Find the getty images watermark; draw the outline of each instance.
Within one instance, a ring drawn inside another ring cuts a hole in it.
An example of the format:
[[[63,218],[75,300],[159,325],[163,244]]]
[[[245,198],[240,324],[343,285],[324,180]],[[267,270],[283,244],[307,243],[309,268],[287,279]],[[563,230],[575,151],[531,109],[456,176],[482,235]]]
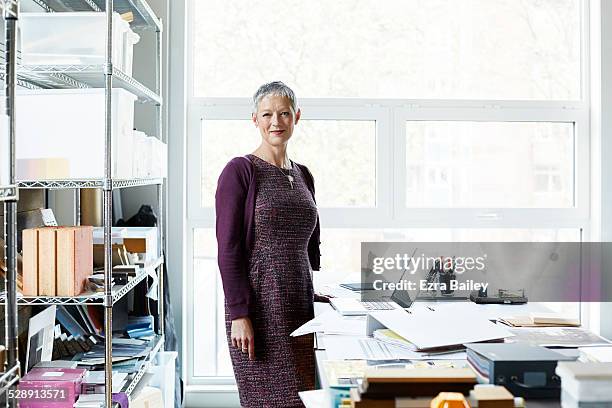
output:
[[[469,271],[485,271],[487,254],[480,256],[466,256],[440,257],[426,256],[423,252],[417,255],[406,253],[398,253],[388,257],[372,257],[372,273],[376,275],[382,275],[386,272],[400,270],[404,272],[402,278],[397,282],[389,282],[382,279],[374,279],[372,283],[374,290],[388,291],[393,290],[422,291],[448,293],[450,291],[482,291],[488,289],[489,282],[477,282],[471,279],[463,281],[455,277]],[[420,271],[428,271],[428,275],[416,280],[412,279]]]
[[[528,296],[529,301],[544,302],[612,302],[612,244],[608,242],[487,242],[363,242],[361,246],[361,281],[363,285],[362,298],[371,299],[387,297],[400,291],[414,299],[468,299],[476,293],[480,296]]]

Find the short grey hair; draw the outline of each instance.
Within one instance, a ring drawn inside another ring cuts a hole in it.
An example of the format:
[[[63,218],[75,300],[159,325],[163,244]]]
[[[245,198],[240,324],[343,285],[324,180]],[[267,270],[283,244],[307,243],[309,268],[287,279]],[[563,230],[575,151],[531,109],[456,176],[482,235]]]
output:
[[[298,109],[298,104],[297,99],[293,90],[286,85],[280,81],[275,81],[273,82],[267,83],[259,87],[259,88],[253,96],[253,101],[252,112],[255,113],[257,112],[260,101],[265,97],[271,95],[285,97],[289,99],[291,107],[295,113]]]

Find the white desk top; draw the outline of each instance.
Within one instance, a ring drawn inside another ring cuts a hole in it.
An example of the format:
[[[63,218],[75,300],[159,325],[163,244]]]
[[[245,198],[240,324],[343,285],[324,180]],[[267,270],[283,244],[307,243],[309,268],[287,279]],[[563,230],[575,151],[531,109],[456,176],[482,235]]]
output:
[[[468,301],[463,302],[457,301],[448,302],[440,301],[418,301],[414,306],[429,306],[439,311],[447,313],[459,313],[478,314],[489,319],[496,319],[500,318],[520,315],[524,315],[535,312],[546,312],[550,310],[544,306],[536,303],[530,303],[522,305],[478,305]],[[323,361],[327,360],[327,355],[325,349],[325,339],[326,335],[322,333],[316,333],[315,337],[316,341],[315,353],[316,357],[318,381],[321,388],[322,389],[299,394],[307,408],[312,408],[325,406],[329,406],[329,395],[328,391],[329,385],[323,365]],[[356,293],[339,287],[329,287],[324,292],[338,296],[357,297]],[[315,316],[334,309],[329,304],[321,303],[315,303]],[[363,320],[365,335],[365,316]],[[332,335],[337,337],[342,335]]]

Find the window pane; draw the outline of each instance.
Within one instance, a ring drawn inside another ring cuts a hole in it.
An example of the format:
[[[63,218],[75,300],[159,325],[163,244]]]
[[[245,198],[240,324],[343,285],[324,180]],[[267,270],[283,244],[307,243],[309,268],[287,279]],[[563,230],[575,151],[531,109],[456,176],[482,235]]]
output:
[[[574,206],[574,128],[573,123],[497,122],[406,122],[406,188],[406,202],[408,207],[467,208],[481,207],[548,208],[566,208]]]
[[[403,242],[580,242],[580,229],[529,229],[507,228],[474,229],[428,228],[392,229],[383,229],[327,228],[323,225],[321,232],[321,272],[313,272],[314,286],[319,289],[328,284],[334,284],[348,280],[359,281],[361,266],[361,242],[380,241]]]
[[[246,5],[242,2],[217,0],[194,0],[194,91],[196,96],[219,97],[250,96],[261,83],[279,79],[294,87],[299,97],[445,98],[492,99],[580,99],[580,0],[531,1],[517,0],[340,0],[284,1],[281,8],[278,2],[263,0]]]
[[[193,290],[193,322],[194,339],[193,348],[194,352],[193,363],[194,376],[220,376],[233,377],[233,372],[231,364],[225,330],[225,319],[224,298],[219,271],[217,264],[217,249],[216,240],[213,228],[200,228],[194,229]]]
[[[374,207],[376,194],[375,178],[376,174],[376,121],[320,120],[304,120],[299,122],[289,145],[288,155],[292,159],[307,166],[315,178],[317,203],[319,207]],[[214,198],[218,177],[226,163],[233,157],[251,153],[260,143],[260,136],[250,120],[204,120],[202,128],[202,193],[201,202],[203,207],[214,207]]]

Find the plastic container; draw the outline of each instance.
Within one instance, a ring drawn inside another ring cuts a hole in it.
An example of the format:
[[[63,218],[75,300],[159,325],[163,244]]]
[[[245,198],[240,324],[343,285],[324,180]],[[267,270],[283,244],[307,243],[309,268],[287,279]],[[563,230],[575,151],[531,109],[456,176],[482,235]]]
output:
[[[144,132],[137,131],[133,131],[133,178],[147,178],[147,173],[148,161],[149,159],[146,154],[147,148],[148,147],[147,136]]]
[[[151,366],[150,371],[153,375],[150,381],[149,385],[156,387],[161,389],[164,403],[164,408],[174,408],[175,380],[175,366],[178,353],[175,351],[160,351],[156,357],[155,364]]]
[[[102,12],[62,12],[60,13],[22,13],[20,17],[22,48],[22,64],[27,65],[100,65],[105,63],[106,37],[106,14]],[[135,38],[139,37],[132,32],[128,23],[117,13],[113,13],[113,65],[122,70],[131,69],[132,50]],[[128,66],[127,56],[130,60]]]
[[[33,368],[20,380],[18,388],[20,392],[25,394],[29,397],[19,399],[19,406],[23,408],[62,408],[71,407],[76,401],[80,393],[82,380],[86,370],[84,369],[52,368]]]
[[[140,35],[133,33],[130,29],[124,34],[123,59],[122,66],[123,72],[132,77],[133,57],[133,49],[134,45],[140,41]]]
[[[105,129],[105,100],[104,89],[86,89],[50,90],[25,91],[17,95],[17,129],[18,139],[16,143],[17,180],[52,180],[58,178],[47,174],[47,167],[41,166],[31,168],[21,165],[28,160],[55,161],[67,160],[69,164],[68,179],[100,179],[104,177]],[[118,169],[129,167],[129,163],[118,163],[118,160],[131,160],[128,147],[123,144],[132,136],[134,120],[134,103],[137,97],[124,89],[112,89],[112,140],[113,178],[119,178]],[[29,173],[24,175],[24,169],[28,169]]]

